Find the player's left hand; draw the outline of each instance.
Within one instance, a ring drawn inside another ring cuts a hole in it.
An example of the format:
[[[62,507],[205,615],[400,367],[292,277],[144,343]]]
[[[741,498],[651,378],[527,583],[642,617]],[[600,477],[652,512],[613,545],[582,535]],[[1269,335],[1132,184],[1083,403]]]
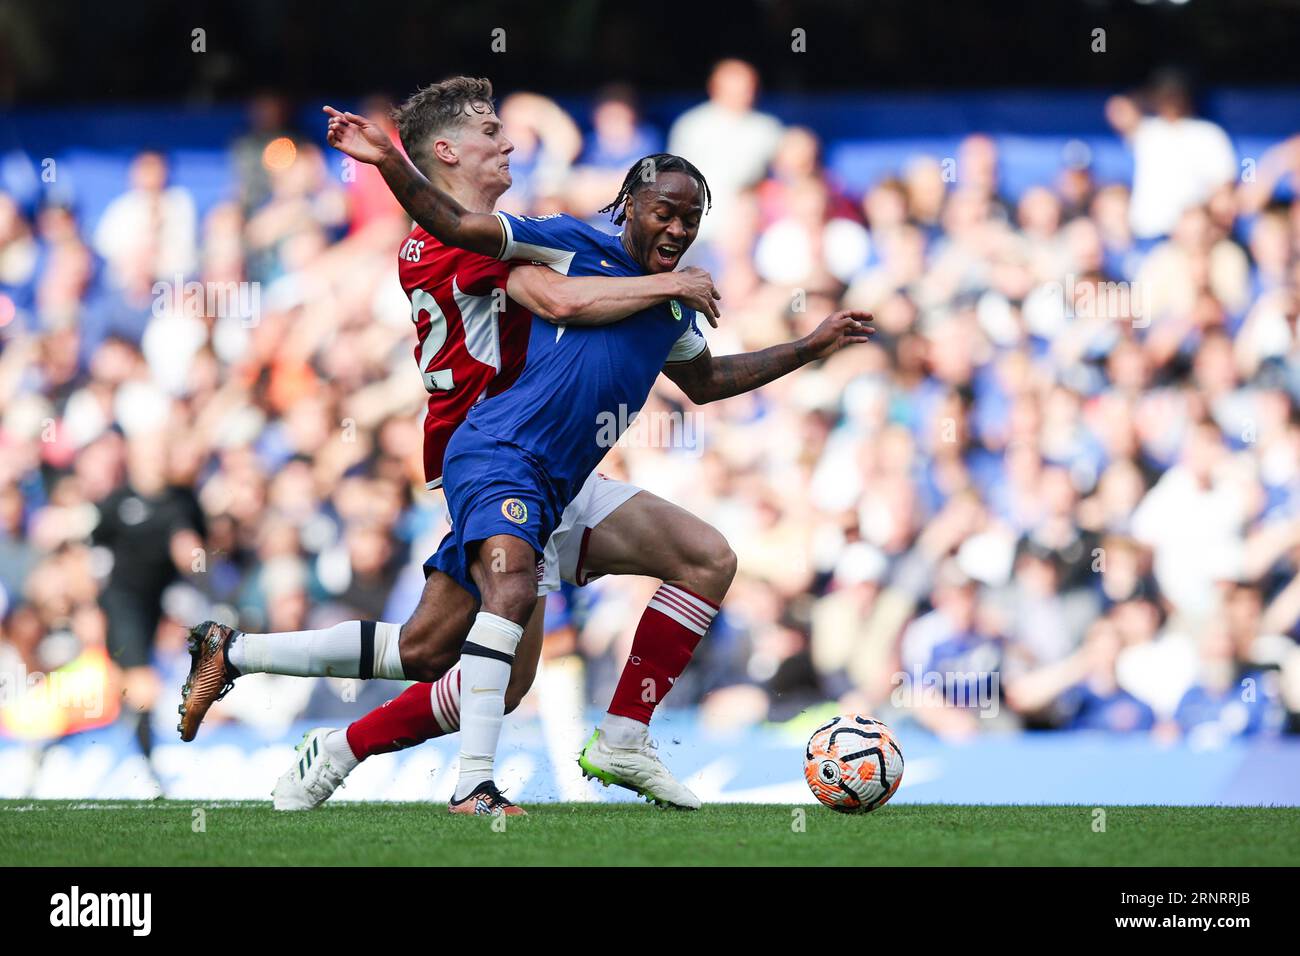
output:
[[[327,131],[327,140],[332,147],[361,162],[377,165],[394,149],[388,136],[378,125],[359,115],[348,112],[341,112],[326,104],[322,109],[330,118]]]
[[[801,341],[802,349],[809,361],[826,357],[848,345],[869,341],[870,336],[875,330],[869,324],[873,318],[870,312],[854,310],[844,310],[832,314],[822,321],[816,329]]]

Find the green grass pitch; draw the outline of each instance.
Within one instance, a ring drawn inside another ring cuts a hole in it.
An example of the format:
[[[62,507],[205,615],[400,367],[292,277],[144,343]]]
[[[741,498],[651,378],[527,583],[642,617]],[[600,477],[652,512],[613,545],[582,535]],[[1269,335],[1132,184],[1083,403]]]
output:
[[[266,803],[0,800],[0,860],[6,865],[565,865],[1293,865],[1300,856],[1300,808],[1158,807],[1106,807],[1103,833],[1094,808],[1079,806],[999,806],[895,805],[861,816],[840,815],[814,806],[710,805],[695,813],[658,810],[642,804],[535,804],[528,817],[494,823],[490,817],[451,817],[440,804],[334,804],[306,813],[277,813]]]

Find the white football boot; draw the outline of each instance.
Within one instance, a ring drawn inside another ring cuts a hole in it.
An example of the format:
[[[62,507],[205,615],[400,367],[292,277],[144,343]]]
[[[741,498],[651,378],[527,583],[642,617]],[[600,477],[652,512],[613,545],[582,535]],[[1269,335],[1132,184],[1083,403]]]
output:
[[[331,757],[324,740],[335,728],[322,727],[307,732],[298,746],[295,762],[279,779],[272,793],[274,808],[280,811],[293,811],[314,809],[324,802],[342,785],[349,771],[344,769]]]
[[[634,791],[650,802],[663,806],[686,810],[700,809],[701,801],[693,792],[677,781],[658,757],[656,742],[643,733],[639,745],[629,748],[608,746],[601,730],[597,729],[580,754],[578,761],[584,777],[598,780],[605,786],[612,784]]]

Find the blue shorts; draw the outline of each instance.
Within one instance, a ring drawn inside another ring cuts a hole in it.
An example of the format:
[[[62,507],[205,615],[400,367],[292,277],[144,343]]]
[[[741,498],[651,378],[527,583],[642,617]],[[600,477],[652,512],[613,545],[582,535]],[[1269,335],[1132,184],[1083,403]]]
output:
[[[447,448],[444,463],[444,491],[453,528],[424,567],[445,573],[477,599],[482,598],[470,575],[467,548],[494,535],[507,534],[526,540],[540,559],[547,541],[558,525],[568,498],[563,496],[568,489],[557,489],[536,459],[525,450],[485,434],[466,422],[456,430]]]

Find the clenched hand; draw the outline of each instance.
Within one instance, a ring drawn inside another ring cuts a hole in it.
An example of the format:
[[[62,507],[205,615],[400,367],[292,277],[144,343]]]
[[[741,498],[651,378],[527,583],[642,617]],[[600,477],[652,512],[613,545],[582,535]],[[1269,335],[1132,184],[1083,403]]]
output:
[[[712,327],[717,328],[720,314],[717,302],[720,298],[720,294],[716,288],[710,274],[702,268],[691,266],[674,273],[680,282],[676,297],[683,305],[704,315]]]

